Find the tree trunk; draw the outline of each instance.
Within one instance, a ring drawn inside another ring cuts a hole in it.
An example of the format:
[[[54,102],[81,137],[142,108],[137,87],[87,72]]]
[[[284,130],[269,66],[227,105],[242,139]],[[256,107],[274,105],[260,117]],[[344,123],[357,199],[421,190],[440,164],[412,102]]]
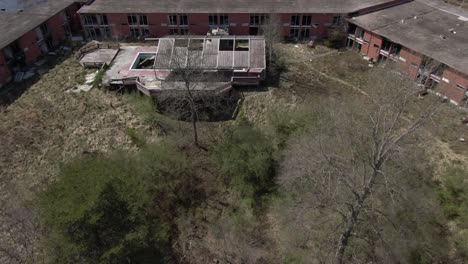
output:
[[[372,176],[364,190],[363,194],[359,196],[348,218],[345,229],[341,235],[339,240],[338,249],[336,253],[336,264],[343,264],[344,254],[349,242],[349,240],[353,232],[359,216],[363,207],[365,201],[368,197],[375,182],[375,180],[379,174],[380,168],[375,168]]]
[[[197,147],[198,145],[198,139],[197,122],[196,113],[193,108],[191,111],[191,118],[193,130],[194,143]]]

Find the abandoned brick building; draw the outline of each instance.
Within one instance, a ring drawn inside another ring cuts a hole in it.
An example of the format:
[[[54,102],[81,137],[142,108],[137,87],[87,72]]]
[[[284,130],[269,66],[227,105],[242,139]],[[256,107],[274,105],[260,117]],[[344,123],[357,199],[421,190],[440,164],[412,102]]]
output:
[[[349,18],[347,46],[358,50],[364,55],[375,61],[380,61],[390,59],[396,61],[411,78],[418,81],[423,86],[430,89],[438,87],[436,92],[447,97],[455,104],[460,104],[466,97],[468,85],[468,12],[434,0],[417,0],[360,16]]]
[[[0,87],[12,80],[17,72],[20,72],[23,68],[33,64],[38,58],[52,51],[57,48],[67,35],[78,34],[81,32],[81,25],[79,16],[76,13],[81,6],[82,0],[49,0],[38,5],[26,6],[16,5],[14,9],[7,9],[3,7],[0,11]]]
[[[458,104],[465,100],[468,86],[468,31],[468,13],[437,0],[261,0],[257,1],[239,0],[135,0],[131,1],[111,0],[47,0],[45,11],[40,13],[32,9],[17,13],[1,12],[2,30],[0,60],[0,85],[11,79],[18,64],[32,63],[36,58],[59,42],[65,34],[64,27],[57,25],[63,23],[63,19],[76,21],[75,11],[80,7],[78,11],[83,35],[89,39],[103,39],[126,40],[164,37],[170,35],[206,35],[211,29],[223,28],[232,36],[262,35],[268,21],[275,19],[281,35],[285,38],[304,40],[326,38],[331,31],[338,30],[348,32],[347,43],[349,48],[359,50],[367,59],[378,62],[388,59],[396,61],[411,78],[420,82],[422,86],[429,88],[437,87],[437,92],[447,97],[454,103]],[[426,73],[426,66],[433,61],[441,64],[434,72]],[[49,35],[47,44],[43,44],[41,35]]]

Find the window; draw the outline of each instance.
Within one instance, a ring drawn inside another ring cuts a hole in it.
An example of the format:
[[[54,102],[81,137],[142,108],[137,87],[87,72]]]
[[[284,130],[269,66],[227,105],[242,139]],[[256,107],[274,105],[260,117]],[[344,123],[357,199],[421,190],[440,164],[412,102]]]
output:
[[[180,34],[181,35],[188,35],[189,32],[187,28],[182,28],[179,30]]]
[[[101,25],[108,25],[108,23],[107,16],[105,15],[98,15],[99,23]]]
[[[40,27],[41,31],[43,35],[48,35],[49,33],[49,32],[48,28],[46,24],[42,24]]]
[[[457,88],[462,90],[464,91],[467,89],[465,87],[459,84],[456,85]]]
[[[289,36],[292,38],[296,38],[299,37],[299,29],[297,28],[292,28],[291,27],[290,32]]]
[[[300,33],[300,37],[303,38],[309,38],[310,34],[310,29],[308,28],[302,28]]]
[[[218,15],[214,15],[213,14],[209,15],[209,25],[212,26],[217,26],[218,24]]]
[[[145,15],[140,15],[139,18],[139,24],[142,25],[148,25],[147,16]]]
[[[179,30],[174,28],[170,28],[169,30],[169,34],[172,35],[178,35],[179,34]]]
[[[333,19],[332,25],[335,26],[341,26],[343,21],[342,16],[334,16]]]
[[[209,17],[209,25],[212,26],[225,26],[229,25],[229,22],[228,15],[224,14],[210,14]]]
[[[379,45],[375,44],[373,44],[373,47],[379,49],[381,47]]]
[[[169,25],[177,25],[177,16],[175,15],[169,15]]]
[[[232,39],[221,39],[219,43],[219,51],[233,51],[234,49],[234,40]]]
[[[97,24],[97,20],[95,15],[85,15],[83,16],[84,20],[84,24],[87,25],[95,25]]]
[[[220,17],[220,25],[229,25],[229,19],[228,15],[225,14],[221,14]]]
[[[302,26],[310,26],[311,24],[311,17],[310,15],[308,16],[303,16],[302,19]]]
[[[292,16],[291,17],[291,26],[299,26],[300,24],[300,16],[298,15],[294,15]]]
[[[249,51],[249,40],[247,39],[236,39],[235,44],[235,51]]]
[[[182,26],[188,26],[188,19],[187,15],[180,15],[179,18],[179,25]]]
[[[104,38],[110,38],[111,36],[110,28],[108,27],[103,27],[102,30],[102,34]]]
[[[128,15],[128,24],[131,25],[137,25],[137,19],[136,15]]]
[[[264,24],[268,18],[268,15],[262,14],[254,14],[250,15],[250,26],[259,26]]]
[[[139,28],[130,28],[130,32],[132,37],[137,38],[140,36],[140,32]]]

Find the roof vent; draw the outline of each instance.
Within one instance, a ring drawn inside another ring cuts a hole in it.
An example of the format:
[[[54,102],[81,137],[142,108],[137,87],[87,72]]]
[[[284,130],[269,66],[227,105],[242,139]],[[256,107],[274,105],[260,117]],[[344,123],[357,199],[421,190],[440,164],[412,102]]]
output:
[[[452,29],[449,29],[449,32],[453,34],[456,34],[456,32],[454,28],[450,28]]]
[[[413,19],[415,19],[415,20],[419,18],[418,16],[414,16]]]
[[[444,35],[440,35],[441,40],[442,39],[446,39],[446,36]]]
[[[405,19],[403,19],[399,22],[403,24],[404,22],[405,24]]]

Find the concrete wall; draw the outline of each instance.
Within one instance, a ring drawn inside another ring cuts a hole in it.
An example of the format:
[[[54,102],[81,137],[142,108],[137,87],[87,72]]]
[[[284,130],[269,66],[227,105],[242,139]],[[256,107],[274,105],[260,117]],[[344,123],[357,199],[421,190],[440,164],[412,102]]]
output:
[[[0,50],[0,87],[2,86],[11,80],[12,76],[11,77],[11,72],[7,64],[6,63],[5,58],[3,52],[3,50]]]

